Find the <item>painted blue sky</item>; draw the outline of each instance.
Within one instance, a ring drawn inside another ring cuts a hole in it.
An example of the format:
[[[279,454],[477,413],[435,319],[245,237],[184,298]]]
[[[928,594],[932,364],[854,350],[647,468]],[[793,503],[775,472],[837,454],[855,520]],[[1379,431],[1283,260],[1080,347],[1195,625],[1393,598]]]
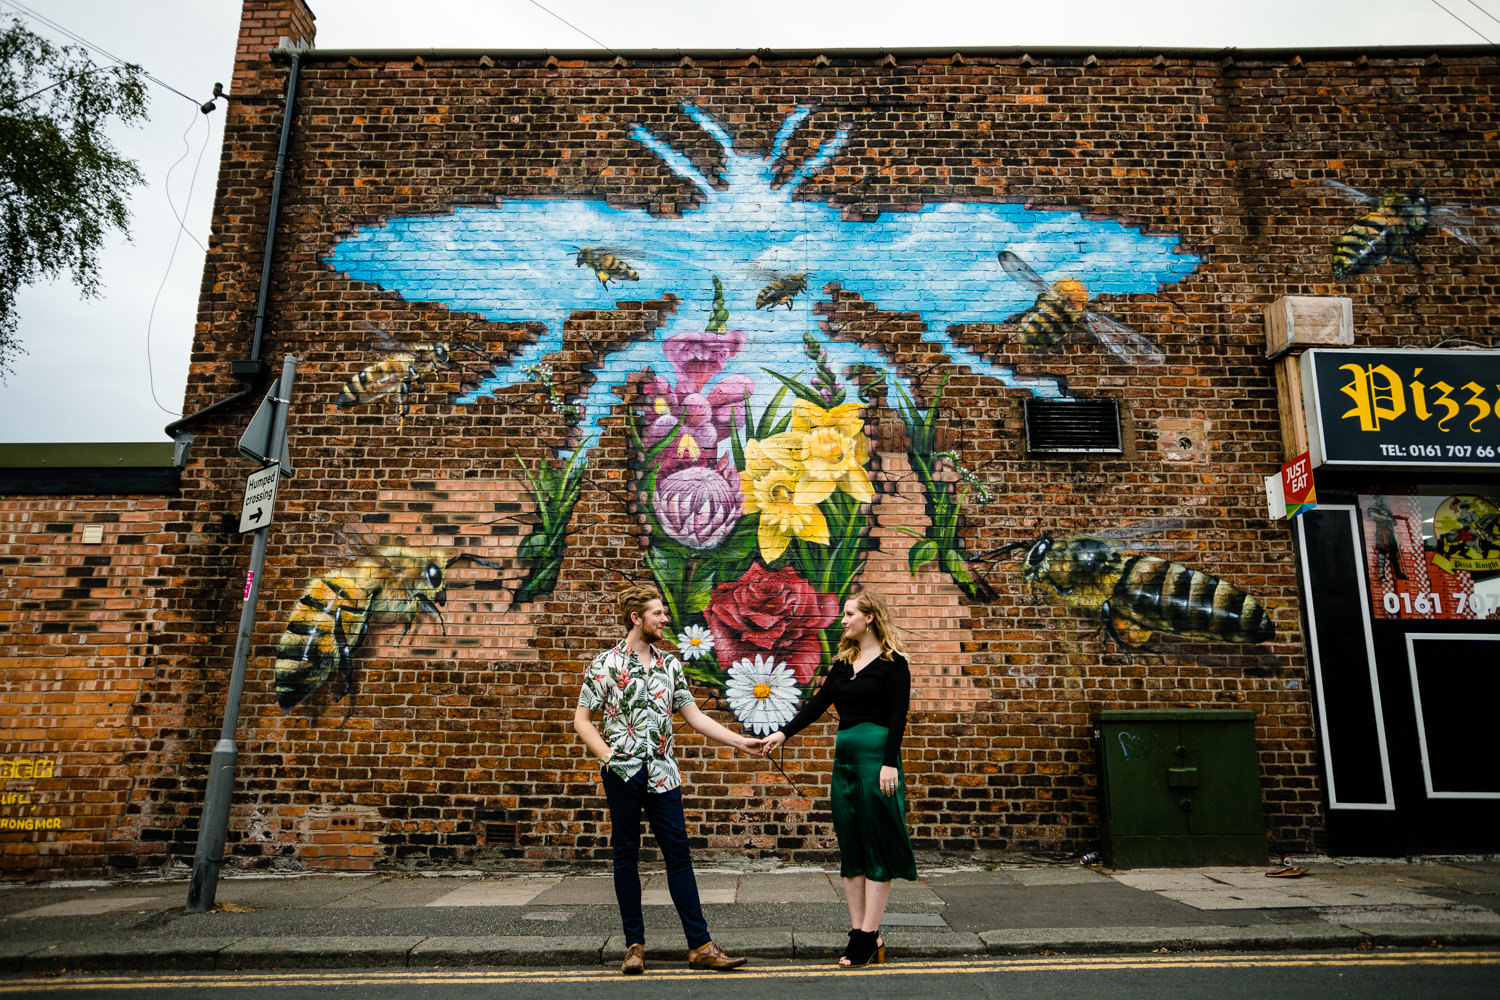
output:
[[[718,183],[701,175],[687,158],[638,126],[629,134],[702,191],[700,207],[669,218],[584,200],[509,200],[492,207],[458,206],[452,215],[400,218],[361,230],[338,243],[325,262],[334,269],[416,300],[507,322],[541,321],[548,332],[462,402],[468,402],[508,385],[531,381],[522,369],[561,348],[563,323],[575,310],[611,308],[617,300],[655,300],[672,293],[682,300],[675,315],[648,341],[626,345],[608,358],[585,402],[585,437],[618,399],[611,390],[645,366],[669,375],[661,343],[677,331],[703,330],[711,311],[714,275],[722,281],[731,328],[744,330],[751,345],[725,371],[756,377],[761,406],[780,386],[760,369],[812,372],[800,349],[803,332],[818,334],[836,368],[860,362],[889,369],[875,350],[822,337],[813,308],[825,283],[836,282],[888,311],[917,312],[928,326],[926,339],[975,372],[1044,396],[1062,392],[1041,370],[1020,373],[986,362],[952,341],[947,331],[954,324],[1000,321],[1030,307],[1037,293],[1005,274],[996,257],[1004,249],[1019,255],[1049,282],[1066,277],[1082,280],[1093,295],[1150,293],[1191,273],[1200,259],[1178,251],[1178,242],[1106,220],[1085,220],[1078,213],[1033,211],[1011,203],[941,202],[864,221],[845,220],[837,208],[796,198],[802,183],[835,160],[853,127],[846,123],[778,188],[772,182],[789,138],[814,112],[801,108],[784,122],[767,156],[735,153],[731,137],[715,119],[691,104],[683,110],[723,147],[726,165]],[[574,265],[579,247],[606,247],[636,268],[640,281],[602,284],[590,268]],[[756,296],[776,276],[806,273],[809,289],[788,308],[756,310]]]

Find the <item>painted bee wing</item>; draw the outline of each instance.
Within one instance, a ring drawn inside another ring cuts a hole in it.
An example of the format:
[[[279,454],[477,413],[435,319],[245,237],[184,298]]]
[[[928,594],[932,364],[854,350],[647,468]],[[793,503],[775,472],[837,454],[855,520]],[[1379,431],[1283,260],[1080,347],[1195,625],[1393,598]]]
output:
[[[1123,525],[1119,525],[1093,532],[1096,536],[1113,539],[1137,538],[1145,535],[1158,534],[1168,531],[1181,529],[1187,526],[1187,522],[1182,518],[1168,517],[1158,517]],[[1171,540],[1162,540],[1162,546],[1169,546],[1173,544]]]
[[[745,272],[758,280],[770,282],[792,278],[810,278],[813,272],[795,267],[775,266],[758,258],[745,263]],[[772,252],[768,251],[762,257]]]
[[[1085,310],[1084,316],[1087,327],[1097,339],[1117,355],[1128,362],[1144,365],[1155,365],[1165,362],[1165,355],[1151,339],[1121,322],[1092,310]]]
[[[351,565],[360,558],[369,557],[378,558],[378,551],[382,548],[391,548],[403,544],[403,537],[390,532],[390,525],[382,523],[372,523],[361,520],[343,522],[336,529],[337,543],[333,550],[345,565]]]
[[[1380,200],[1378,196],[1368,194],[1335,180],[1325,178],[1317,181],[1318,185],[1330,189],[1332,193],[1336,194],[1348,201],[1364,204],[1375,204]]]
[[[1462,242],[1469,245],[1474,245],[1478,242],[1466,230],[1481,224],[1475,211],[1467,206],[1455,203],[1445,203],[1429,210],[1428,221],[1454,236]]]
[[[359,320],[354,325],[370,334],[370,338],[380,351],[388,355],[405,352],[410,349],[408,344],[394,337],[382,327],[364,320]]]
[[[1027,262],[1009,250],[998,252],[997,258],[1003,269],[1012,277],[1020,281],[1038,294],[1046,291],[1050,286]]]
[[[706,273],[713,273],[713,269],[705,266],[697,260],[686,256],[664,252],[659,250],[639,252],[638,256],[645,259],[653,259],[666,260]]]
[[[587,251],[597,254],[611,254],[620,258],[641,256],[643,251],[633,246],[597,244],[590,243],[585,245],[575,245],[569,244],[564,246],[564,252],[575,255],[580,252]]]
[[[1198,551],[1198,547],[1185,540],[1161,539],[1135,539],[1119,546],[1133,554],[1154,554],[1164,557],[1180,556]],[[1168,561],[1180,561],[1174,558]]]

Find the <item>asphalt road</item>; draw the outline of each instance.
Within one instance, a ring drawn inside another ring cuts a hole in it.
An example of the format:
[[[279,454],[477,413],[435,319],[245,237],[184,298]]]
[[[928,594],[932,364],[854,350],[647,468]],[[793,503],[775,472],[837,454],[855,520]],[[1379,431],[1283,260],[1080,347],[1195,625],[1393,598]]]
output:
[[[1126,956],[1052,956],[912,962],[841,972],[824,963],[761,961],[736,973],[690,973],[675,961],[652,968],[646,978],[625,978],[614,972],[559,970],[504,970],[301,971],[284,973],[86,974],[36,978],[0,978],[0,997],[120,998],[145,996],[171,998],[224,997],[248,1000],[339,997],[440,1000],[470,1000],[475,996],[518,995],[545,1000],[575,1000],[579,997],[652,996],[653,1000],[688,1000],[706,995],[727,1000],[814,996],[822,1000],[941,997],[1004,998],[1107,998],[1111,1000],[1222,1000],[1239,997],[1298,1000],[1308,997],[1396,1000],[1493,1000],[1500,992],[1500,950],[1435,948],[1419,951],[1368,950],[1319,953],[1231,954],[1188,953]]]

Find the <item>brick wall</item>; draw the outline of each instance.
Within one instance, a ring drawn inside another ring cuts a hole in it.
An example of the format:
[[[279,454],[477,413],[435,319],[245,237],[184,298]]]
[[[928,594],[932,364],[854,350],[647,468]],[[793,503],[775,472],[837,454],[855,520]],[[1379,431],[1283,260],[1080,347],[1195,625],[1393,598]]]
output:
[[[1418,189],[1436,202],[1481,202],[1496,180],[1495,59],[1488,53],[1092,57],[1089,53],[561,58],[496,52],[483,56],[303,60],[270,291],[266,359],[299,358],[290,438],[297,478],[282,483],[241,719],[240,770],[228,848],[239,864],[331,867],[549,861],[603,857],[608,842],[596,775],[569,727],[583,664],[617,635],[611,596],[623,580],[682,582],[680,625],[712,623],[701,602],[755,567],[789,568],[809,579],[822,550],[803,539],[770,559],[763,539],[692,549],[665,537],[653,484],[668,475],[641,435],[661,413],[689,422],[685,368],[662,360],[663,341],[711,329],[717,308],[707,278],[665,287],[650,276],[683,267],[682,234],[733,195],[725,174],[763,160],[796,108],[815,108],[770,168],[801,204],[833,210],[779,236],[822,240],[794,309],[755,310],[717,239],[785,209],[768,193],[685,257],[729,283],[727,330],[746,334],[727,371],[766,381],[766,367],[811,391],[820,359],[859,412],[870,501],[843,500],[857,579],[890,595],[913,655],[915,708],[905,746],[912,831],[919,850],[1082,852],[1095,844],[1098,814],[1089,713],[1115,708],[1253,708],[1271,846],[1308,849],[1323,819],[1290,535],[1265,517],[1261,480],[1282,462],[1274,380],[1264,360],[1262,309],[1282,294],[1352,296],[1360,346],[1430,346],[1448,337],[1492,338],[1496,255],[1432,227],[1417,240],[1420,268],[1396,259],[1342,283],[1328,269],[1334,240],[1363,210],[1321,180],[1367,192]],[[249,546],[227,523],[248,468],[235,450],[245,414],[201,423],[162,551],[169,561],[149,595],[162,626],[138,659],[144,691],[117,743],[147,751],[97,778],[120,843],[106,850],[94,836],[28,865],[160,865],[191,858],[207,760],[220,720]],[[284,0],[247,2],[186,405],[191,412],[233,391],[228,364],[248,354],[288,64],[266,58],[263,38],[310,36],[307,8]],[[1024,582],[1014,546],[1150,521],[1158,530],[1114,544],[1224,578],[1266,606],[1277,636],[1259,645],[1175,634],[1167,621],[1129,652],[1102,633],[1099,608]],[[825,721],[789,746],[785,764],[806,798],[769,767],[687,734],[678,738],[693,831],[711,852],[826,860],[833,846],[824,797],[834,725]],[[353,643],[348,684],[336,665],[289,711],[276,702],[275,644],[315,580],[373,586],[358,560],[379,546],[426,554],[448,583],[441,621],[409,599]],[[994,226],[1032,227],[1012,247],[1049,283],[1072,276],[1090,287],[1090,309],[1141,335],[1166,357],[1161,365],[1122,360],[1078,326],[1052,353],[1028,348],[1015,320],[1038,294],[995,262]],[[1028,456],[1022,401],[1048,391],[1119,400],[1128,444],[1120,456]],[[395,392],[339,406],[340,393],[370,365],[429,364],[436,342],[473,347],[465,366],[438,362],[402,406]],[[942,258],[897,259],[865,237],[918,212],[946,224],[921,233],[950,252],[971,243],[983,282]],[[529,477],[578,455],[579,494],[564,527],[552,527]],[[573,261],[580,246],[612,247],[641,277],[603,283]],[[967,473],[980,484],[945,535],[936,502]],[[568,246],[548,235],[569,210],[597,225]],[[902,415],[899,389],[935,418],[927,444]],[[480,239],[459,210],[518,212]],[[735,718],[715,684],[697,684],[698,700],[728,724]],[[885,373],[884,392],[846,362],[856,356]],[[689,454],[676,427],[667,447]]]
[[[6,794],[0,809],[0,865],[7,875],[31,876],[130,867],[143,831],[135,820],[149,758],[170,750],[152,738],[162,722],[153,707],[151,691],[161,665],[157,644],[172,615],[158,595],[170,572],[168,545],[180,528],[163,497],[7,498],[0,504],[0,716],[0,779]],[[85,539],[85,525],[99,531],[98,542]]]

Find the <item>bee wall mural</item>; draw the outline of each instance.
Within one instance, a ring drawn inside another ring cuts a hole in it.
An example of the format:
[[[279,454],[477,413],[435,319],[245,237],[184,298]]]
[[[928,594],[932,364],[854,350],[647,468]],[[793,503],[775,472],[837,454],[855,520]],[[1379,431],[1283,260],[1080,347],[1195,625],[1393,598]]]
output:
[[[1173,238],[1148,234],[1117,222],[999,203],[941,202],[864,221],[846,219],[837,208],[795,197],[805,181],[834,162],[855,127],[845,123],[779,186],[774,183],[792,137],[815,111],[801,107],[784,121],[767,156],[737,152],[724,126],[693,104],[682,111],[723,149],[723,174],[717,185],[680,152],[637,125],[628,134],[700,192],[700,206],[669,218],[589,200],[507,199],[494,207],[456,206],[452,215],[396,218],[341,239],[324,261],[332,268],[419,301],[435,302],[499,322],[541,321],[547,331],[460,402],[471,402],[527,380],[523,370],[562,348],[562,323],[576,311],[613,308],[623,267],[631,273],[631,297],[653,301],[674,295],[680,306],[651,339],[625,345],[609,355],[584,399],[581,438],[591,439],[632,372],[669,368],[663,345],[679,332],[703,332],[704,317],[712,313],[715,276],[735,324],[758,350],[729,356],[718,378],[747,377],[754,383],[754,401],[762,408],[782,386],[762,370],[805,368],[800,335],[814,336],[836,369],[863,363],[890,372],[889,362],[873,347],[834,340],[821,331],[814,314],[815,296],[764,279],[769,272],[784,282],[814,274],[891,311],[919,313],[927,326],[923,338],[963,367],[1005,386],[1052,398],[1068,392],[1062,381],[988,362],[953,339],[948,330],[965,323],[996,323],[1035,304],[1037,289],[1006,279],[996,255],[1008,249],[1054,280],[1084,278],[1093,296],[1154,292],[1191,274],[1200,262]],[[553,263],[572,257],[573,269]],[[633,257],[623,247],[645,249]]]
[[[1416,254],[1416,242],[1429,227],[1440,229],[1469,246],[1478,242],[1469,232],[1477,226],[1488,226],[1481,217],[1489,210],[1451,202],[1433,203],[1418,191],[1392,192],[1376,195],[1364,192],[1336,180],[1325,179],[1320,182],[1323,189],[1343,200],[1370,207],[1351,223],[1336,240],[1331,259],[1331,272],[1337,280],[1346,281],[1370,271],[1391,260],[1422,269]]]
[[[450,586],[448,568],[466,560],[498,570],[502,565],[468,553],[439,548],[417,548],[396,544],[371,545],[349,564],[329,570],[309,581],[288,620],[278,645],[274,667],[277,702],[287,712],[336,675],[342,683],[334,698],[341,699],[354,688],[354,658],[373,625],[386,620],[402,621],[401,637],[405,638],[422,615],[432,616],[443,628],[442,609]]]
[[[640,277],[637,271],[613,252],[599,247],[579,247],[576,253],[575,265],[579,267],[586,266],[591,269],[603,287],[608,288],[610,280],[619,281],[639,282]]]
[[[670,217],[595,201],[529,198],[455,207],[451,215],[397,218],[361,229],[337,243],[324,262],[358,280],[500,323],[540,322],[542,334],[450,401],[465,406],[533,380],[563,346],[563,325],[577,311],[609,311],[627,290],[632,300],[676,303],[649,335],[609,348],[576,396],[553,406],[571,425],[573,446],[526,471],[542,518],[521,549],[546,565],[517,596],[529,600],[551,589],[563,559],[569,519],[605,418],[627,399],[632,511],[641,537],[644,569],[663,591],[690,678],[726,695],[737,716],[761,732],[779,725],[826,667],[837,642],[839,605],[857,586],[880,542],[903,534],[908,573],[939,571],[965,601],[985,604],[997,591],[960,535],[964,511],[989,502],[985,481],[944,423],[947,378],[925,382],[874,344],[842,335],[827,319],[829,289],[920,320],[923,347],[990,386],[1053,399],[1070,395],[1064,378],[988,360],[953,334],[968,325],[1003,328],[1019,344],[1043,353],[1078,329],[1092,335],[1081,350],[1123,372],[1167,361],[1168,349],[1095,306],[1101,296],[1150,295],[1191,275],[1201,262],[1177,240],[1110,220],[1013,204],[949,201],[862,219],[796,196],[805,182],[835,162],[857,125],[844,121],[794,170],[785,162],[792,138],[815,112],[801,107],[784,119],[767,153],[740,153],[720,121],[690,103],[682,112],[719,146],[724,165],[716,178],[641,125],[627,134],[698,192],[696,206]],[[1161,560],[1137,560],[1101,541],[1092,580],[1078,564],[1063,574],[1061,557],[1089,547],[1079,535],[1048,544],[1027,581],[1045,584],[1066,601],[1098,609],[1115,644],[1137,649],[1154,630],[1216,641],[1263,642],[1275,633],[1258,601],[1205,573]],[[925,499],[926,527],[880,528],[876,523],[882,453],[898,455]],[[353,644],[332,639],[318,669],[324,679],[345,668]],[[896,437],[881,441],[878,412],[894,413]],[[424,605],[413,596],[394,611],[412,618]],[[364,625],[345,612],[344,638]]]
[[[790,311],[796,298],[806,291],[808,277],[804,272],[777,278],[769,282],[756,295],[756,309],[769,309],[784,305]]]
[[[1156,632],[1213,641],[1260,643],[1274,639],[1275,627],[1259,601],[1232,584],[1199,570],[1156,556],[1129,552],[1121,540],[1163,527],[1151,524],[1056,538],[1047,533],[1028,545],[1016,543],[1014,547],[1025,549],[1021,575],[1028,585],[1047,588],[1065,604],[1096,612],[1105,633],[1123,650],[1142,648]]]
[[[1138,364],[1161,364],[1166,355],[1149,339],[1124,324],[1087,307],[1090,297],[1086,285],[1074,278],[1064,278],[1050,285],[1021,257],[1008,250],[998,253],[999,262],[1006,272],[1037,294],[1036,302],[1015,320],[1023,342],[1031,347],[1046,350],[1055,348],[1074,328],[1083,327],[1102,344],[1123,359]]]
[[[494,375],[494,365],[477,346],[459,342],[402,343],[381,334],[383,357],[353,374],[342,386],[336,401],[340,410],[371,404],[390,394],[395,394],[399,416],[399,425],[403,427],[415,395],[425,390],[427,381],[441,371],[454,370],[459,373],[463,392],[476,387],[481,379]]]

